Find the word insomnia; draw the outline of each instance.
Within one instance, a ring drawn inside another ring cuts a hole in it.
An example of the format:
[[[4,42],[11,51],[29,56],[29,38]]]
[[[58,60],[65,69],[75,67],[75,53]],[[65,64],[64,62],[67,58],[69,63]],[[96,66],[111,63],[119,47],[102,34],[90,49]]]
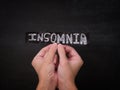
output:
[[[26,38],[27,42],[40,42],[47,43],[48,42],[55,43],[70,44],[74,44],[87,45],[88,43],[87,39],[87,35],[84,33],[51,33],[47,32],[45,33],[41,33],[29,32],[27,33],[26,34]]]

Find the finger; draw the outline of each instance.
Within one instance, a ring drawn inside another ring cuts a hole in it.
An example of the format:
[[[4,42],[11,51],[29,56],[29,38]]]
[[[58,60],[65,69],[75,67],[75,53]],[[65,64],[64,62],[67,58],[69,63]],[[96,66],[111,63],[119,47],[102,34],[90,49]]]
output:
[[[73,47],[66,45],[64,45],[66,52],[68,52],[69,55],[67,56],[70,56],[69,59],[75,61],[73,60],[77,61],[77,62],[76,66],[72,66],[74,67],[78,67],[79,70],[80,66],[82,66],[83,62],[84,63],[81,57]],[[73,65],[73,64],[72,63],[72,65]]]
[[[51,44],[48,45],[40,50],[36,56],[39,57],[44,57],[46,53],[49,49],[51,46]]]
[[[42,60],[42,58],[49,49],[51,45],[51,44],[41,49],[33,59],[31,63],[33,67],[37,67],[41,66],[42,62],[41,58]]]
[[[58,52],[60,60],[61,63],[67,61],[66,53],[63,45],[61,44],[59,44],[58,47]]]
[[[45,57],[46,58],[46,62],[50,63],[50,62],[54,61],[54,57],[57,49],[57,44],[55,43],[53,44],[52,44],[49,50],[48,51],[48,52]]]
[[[58,59],[57,55],[55,54],[54,59],[54,61],[53,61],[55,65],[57,63],[57,59]]]
[[[76,57],[76,56],[79,57],[79,55],[76,50],[72,47],[67,45],[64,45],[65,49],[65,50],[68,54],[68,56],[73,57],[73,56]]]
[[[54,61],[53,60],[55,67],[55,71],[57,71],[58,65],[59,63],[58,56],[59,55],[55,54]]]

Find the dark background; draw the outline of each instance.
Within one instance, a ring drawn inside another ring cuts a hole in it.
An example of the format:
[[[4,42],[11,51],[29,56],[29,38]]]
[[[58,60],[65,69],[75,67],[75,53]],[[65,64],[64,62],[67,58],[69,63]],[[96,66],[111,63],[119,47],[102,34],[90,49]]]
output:
[[[82,32],[89,33],[89,45],[85,46],[76,45],[72,45],[78,52],[84,60],[84,64],[77,76],[76,80],[76,84],[79,90],[84,90],[88,89],[90,90],[94,89],[96,90],[100,89],[107,90],[117,90],[114,88],[119,87],[120,79],[120,50],[119,46],[120,46],[119,40],[120,32],[120,18],[119,0],[46,0],[38,2],[32,1],[8,1],[0,2],[0,90],[35,90],[38,81],[37,76],[34,70],[31,65],[31,61],[38,51],[47,44],[45,43],[41,43],[37,44],[33,43],[25,43],[25,33],[28,32]]]

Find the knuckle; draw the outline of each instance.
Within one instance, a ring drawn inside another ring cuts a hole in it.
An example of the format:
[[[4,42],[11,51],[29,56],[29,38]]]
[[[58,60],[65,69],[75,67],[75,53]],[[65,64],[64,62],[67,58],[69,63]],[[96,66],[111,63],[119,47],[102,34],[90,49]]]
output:
[[[31,63],[32,66],[34,66],[35,62],[35,58],[34,58]]]
[[[32,60],[31,65],[34,66],[34,62]]]
[[[84,64],[84,62],[80,57],[79,62],[79,64],[82,65]]]

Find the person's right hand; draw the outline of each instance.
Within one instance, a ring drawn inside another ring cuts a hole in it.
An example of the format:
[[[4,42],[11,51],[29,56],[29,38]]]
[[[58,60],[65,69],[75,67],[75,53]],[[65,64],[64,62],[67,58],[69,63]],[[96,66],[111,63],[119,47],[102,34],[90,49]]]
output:
[[[83,64],[83,61],[79,55],[75,50],[75,49],[69,46],[65,45],[63,45],[59,44],[58,46],[59,62],[57,74],[58,74],[58,86],[59,90],[77,90],[76,85],[75,87],[75,83],[74,81],[77,74],[80,68]]]
[[[50,45],[49,45],[41,49],[39,53],[35,56],[32,62],[32,66],[33,66],[38,75],[39,82],[37,87],[36,90],[55,90],[55,89],[57,85],[57,74],[55,70],[56,62],[55,64],[56,58],[57,44],[55,43]]]

